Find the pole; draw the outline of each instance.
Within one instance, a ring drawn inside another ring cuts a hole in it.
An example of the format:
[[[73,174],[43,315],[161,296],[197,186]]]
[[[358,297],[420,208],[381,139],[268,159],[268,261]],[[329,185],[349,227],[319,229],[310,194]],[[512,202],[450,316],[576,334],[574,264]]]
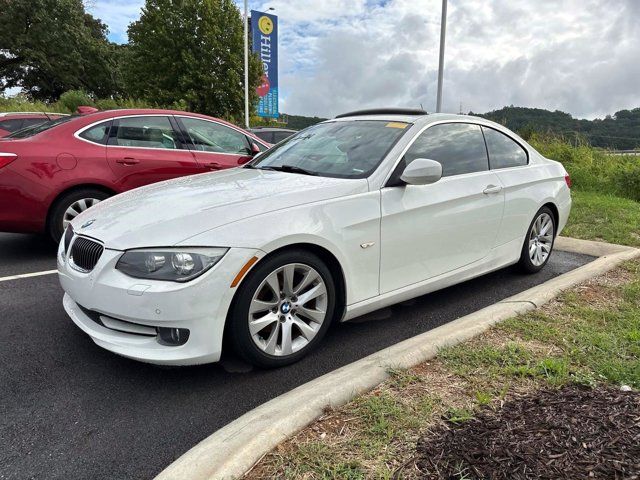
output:
[[[447,0],[442,0],[442,9],[441,30],[440,41],[439,64],[438,76],[437,97],[436,111],[437,113],[441,112],[442,106],[442,94],[443,80],[444,58],[445,44],[446,28],[447,6]]]
[[[249,73],[248,50],[248,0],[244,0],[244,84],[245,106],[245,126],[248,130],[250,126],[249,113]]]

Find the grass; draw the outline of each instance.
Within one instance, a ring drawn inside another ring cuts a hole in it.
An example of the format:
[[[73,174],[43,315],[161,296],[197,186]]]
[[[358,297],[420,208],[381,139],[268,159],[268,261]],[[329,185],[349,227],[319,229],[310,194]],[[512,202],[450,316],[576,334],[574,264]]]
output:
[[[640,390],[640,260],[629,262],[607,274],[566,292],[555,301],[537,310],[503,322],[482,335],[460,345],[443,349],[436,359],[408,370],[390,370],[388,380],[372,391],[339,408],[329,411],[318,421],[265,457],[247,477],[252,478],[362,479],[367,478],[416,478],[418,474],[413,465],[416,443],[420,435],[438,425],[447,424],[454,427],[472,419],[479,408],[499,408],[502,401],[541,388],[577,384],[591,386],[602,384],[617,386],[624,384]]]
[[[568,224],[562,234],[566,236],[590,240],[595,240],[640,247],[640,203],[626,198],[599,193],[578,190],[574,189],[572,193],[573,204]]]

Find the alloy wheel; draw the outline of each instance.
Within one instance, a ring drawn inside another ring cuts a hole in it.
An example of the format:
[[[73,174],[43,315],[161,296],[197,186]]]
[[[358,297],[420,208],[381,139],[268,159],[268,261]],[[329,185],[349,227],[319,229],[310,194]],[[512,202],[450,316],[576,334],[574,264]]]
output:
[[[89,208],[95,205],[101,201],[100,199],[92,198],[83,198],[85,199],[80,199],[72,203],[65,211],[63,217],[63,230],[66,229],[67,225],[78,215]]]
[[[280,357],[290,355],[306,347],[318,333],[327,317],[328,293],[323,277],[313,268],[302,263],[293,263],[279,267],[268,275],[258,287],[251,301],[248,317],[249,330],[253,341],[258,348],[267,354]]]
[[[550,255],[553,244],[554,232],[554,227],[553,220],[548,213],[544,212],[537,217],[532,226],[529,238],[529,256],[532,264],[537,267],[544,264]]]

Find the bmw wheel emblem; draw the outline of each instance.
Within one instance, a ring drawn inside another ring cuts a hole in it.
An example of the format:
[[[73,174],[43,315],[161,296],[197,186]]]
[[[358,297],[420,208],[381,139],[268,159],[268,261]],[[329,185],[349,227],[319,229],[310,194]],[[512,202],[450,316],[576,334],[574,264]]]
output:
[[[291,304],[288,302],[286,302],[281,305],[281,311],[283,314],[287,314],[289,313],[291,309]]]

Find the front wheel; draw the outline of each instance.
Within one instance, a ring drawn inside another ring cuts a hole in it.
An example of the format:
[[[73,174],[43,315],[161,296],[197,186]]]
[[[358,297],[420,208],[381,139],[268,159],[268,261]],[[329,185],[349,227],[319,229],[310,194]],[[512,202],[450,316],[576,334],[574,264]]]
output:
[[[545,266],[549,259],[553,249],[556,229],[553,213],[548,207],[542,207],[536,214],[528,229],[524,244],[522,248],[519,264],[524,271],[530,273],[535,273],[541,270]]]
[[[231,340],[237,353],[250,363],[263,368],[280,367],[297,361],[311,351],[323,338],[333,318],[336,294],[334,281],[331,272],[318,256],[303,250],[278,253],[260,262],[241,286],[229,316]]]

